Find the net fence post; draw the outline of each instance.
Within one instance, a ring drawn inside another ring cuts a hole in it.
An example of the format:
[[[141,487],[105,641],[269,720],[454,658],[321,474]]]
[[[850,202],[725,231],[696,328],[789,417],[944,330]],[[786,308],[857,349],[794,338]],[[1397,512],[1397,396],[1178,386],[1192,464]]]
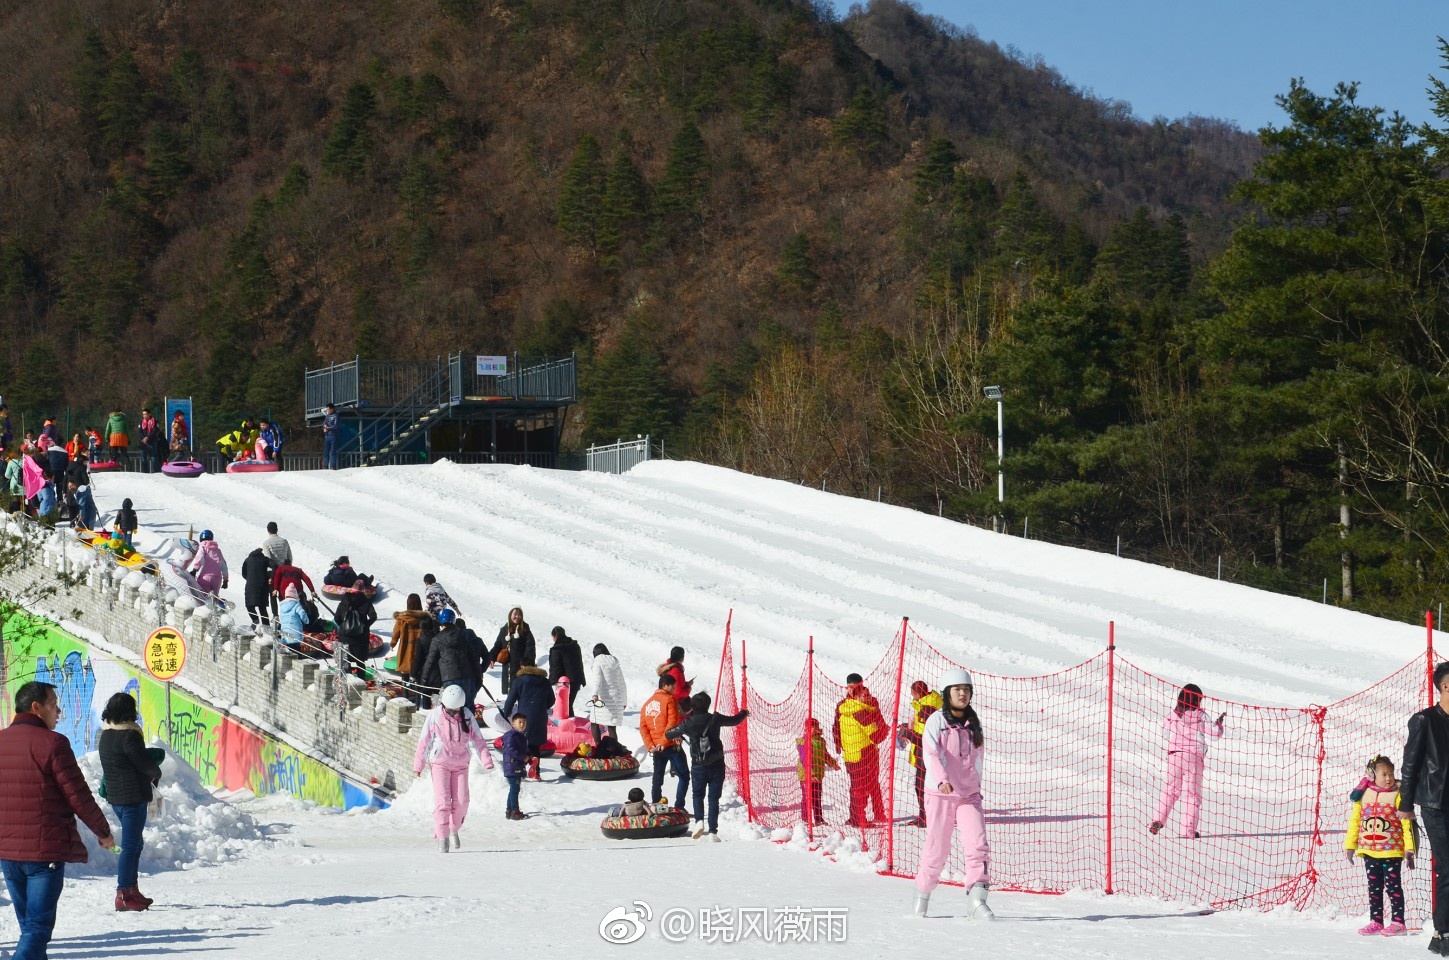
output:
[[[898,642],[897,676],[893,704],[893,713],[888,742],[890,743],[889,786],[889,794],[887,804],[887,814],[889,821],[887,828],[887,873],[894,874],[895,869],[894,855],[895,849],[895,835],[896,807],[895,802],[896,764],[899,751],[895,747],[896,732],[899,728],[902,681],[904,674],[904,657],[909,618],[903,617]]]
[[[742,782],[748,821],[754,822],[756,818],[752,797],[750,755],[751,743],[749,732],[749,720],[747,716],[739,728],[744,740],[743,748],[741,752]],[[741,680],[741,692],[739,709],[748,710],[749,696],[747,649],[747,641],[742,639],[740,672]]]
[[[1107,691],[1106,764],[1105,879],[1104,892],[1109,895],[1114,893],[1113,875],[1114,861],[1114,805],[1115,681],[1115,621],[1109,621],[1109,642],[1107,650],[1108,666]]]
[[[813,725],[810,721],[814,720],[813,701],[814,655],[813,634],[808,638],[807,657],[807,720],[804,733],[806,748],[803,761],[805,769],[805,808],[804,813],[808,839],[813,841],[814,837],[816,798],[820,789],[816,784],[814,778],[814,740]],[[824,772],[822,763],[822,779]]]

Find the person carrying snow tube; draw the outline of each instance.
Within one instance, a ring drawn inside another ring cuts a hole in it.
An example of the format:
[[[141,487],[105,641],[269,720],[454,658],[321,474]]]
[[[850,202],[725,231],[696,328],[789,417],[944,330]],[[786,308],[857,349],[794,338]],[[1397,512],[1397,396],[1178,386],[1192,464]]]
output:
[[[1224,713],[1211,723],[1200,706],[1203,695],[1197,684],[1186,684],[1179,693],[1175,710],[1164,720],[1163,729],[1168,742],[1168,760],[1166,778],[1154,819],[1149,828],[1154,835],[1162,831],[1180,795],[1183,800],[1181,835],[1184,839],[1197,839],[1199,835],[1197,828],[1201,808],[1204,765],[1207,750],[1206,737],[1220,738],[1223,734]]]
[[[194,577],[201,593],[219,597],[219,591],[230,585],[226,561],[210,530],[202,530],[199,536],[200,546],[188,570]]]
[[[916,878],[915,916],[926,917],[929,901],[950,854],[952,834],[957,832],[963,857],[962,881],[968,889],[968,917],[987,921],[995,918],[988,904],[990,851],[985,831],[981,783],[981,763],[985,747],[981,722],[971,703],[974,691],[973,679],[965,669],[946,670],[939,682],[942,707],[927,719],[921,738],[926,772],[926,840]]]
[[[434,818],[436,839],[440,841],[443,854],[461,846],[459,833],[467,814],[470,800],[468,781],[470,747],[476,752],[484,768],[491,771],[494,767],[493,761],[470,710],[464,709],[466,696],[461,687],[449,684],[441,693],[439,706],[428,713],[413,759],[415,774],[421,778],[425,761],[430,766],[435,795]]]

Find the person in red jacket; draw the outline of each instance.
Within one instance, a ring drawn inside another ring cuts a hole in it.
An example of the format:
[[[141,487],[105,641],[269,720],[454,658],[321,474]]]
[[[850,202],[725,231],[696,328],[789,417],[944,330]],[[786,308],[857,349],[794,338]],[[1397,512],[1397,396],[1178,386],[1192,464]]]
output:
[[[316,591],[308,575],[300,568],[285,562],[276,566],[272,579],[272,591],[275,597],[284,597],[287,587],[296,584],[300,595],[303,584],[315,596]]]
[[[18,960],[44,958],[52,935],[67,862],[84,863],[89,858],[74,821],[78,816],[96,836],[101,847],[108,850],[116,845],[111,828],[89,789],[66,737],[54,731],[62,713],[54,685],[34,680],[21,686],[15,697],[15,717],[11,725],[0,732],[0,865],[21,931],[11,958]]]
[[[675,645],[671,650],[668,660],[656,668],[656,674],[661,677],[667,674],[673,676],[675,681],[674,692],[679,710],[682,715],[687,715],[691,708],[688,703],[691,697],[692,680],[686,678],[682,662],[684,658],[684,647]]]

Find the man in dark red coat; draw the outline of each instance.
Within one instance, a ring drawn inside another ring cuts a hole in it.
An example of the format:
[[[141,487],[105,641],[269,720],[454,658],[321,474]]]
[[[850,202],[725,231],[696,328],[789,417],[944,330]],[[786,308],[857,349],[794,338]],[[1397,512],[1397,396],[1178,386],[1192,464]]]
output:
[[[53,731],[62,713],[54,685],[34,680],[23,685],[16,694],[14,721],[0,733],[0,865],[21,931],[11,960],[33,960],[45,957],[54,926],[66,862],[86,862],[88,857],[74,820],[79,817],[96,836],[102,849],[116,846],[110,826],[98,806],[78,766],[67,738]]]

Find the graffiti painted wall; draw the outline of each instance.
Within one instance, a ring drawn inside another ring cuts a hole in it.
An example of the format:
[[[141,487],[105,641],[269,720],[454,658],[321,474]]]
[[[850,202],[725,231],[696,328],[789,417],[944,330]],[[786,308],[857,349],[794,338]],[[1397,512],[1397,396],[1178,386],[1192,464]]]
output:
[[[174,687],[171,693],[168,716],[166,685],[153,679],[145,670],[90,649],[85,643],[50,622],[31,618],[19,629],[6,629],[5,643],[4,715],[8,723],[16,691],[26,682],[37,679],[56,686],[63,714],[56,730],[68,737],[77,756],[97,748],[105,702],[117,691],[136,697],[145,739],[165,741],[198,772],[205,783],[229,790],[248,790],[257,795],[283,792],[324,805],[348,808],[376,803],[370,791],[352,784],[328,766],[229,717]]]

